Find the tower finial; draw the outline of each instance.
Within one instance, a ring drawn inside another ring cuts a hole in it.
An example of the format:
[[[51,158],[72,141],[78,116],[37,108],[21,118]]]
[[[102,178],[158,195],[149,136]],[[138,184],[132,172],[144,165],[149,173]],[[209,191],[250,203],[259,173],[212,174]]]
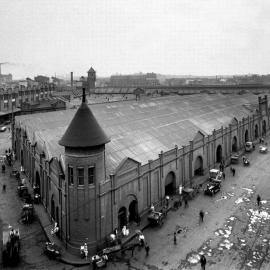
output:
[[[81,89],[83,90],[82,101],[82,103],[85,103],[86,101],[85,92],[85,88]]]

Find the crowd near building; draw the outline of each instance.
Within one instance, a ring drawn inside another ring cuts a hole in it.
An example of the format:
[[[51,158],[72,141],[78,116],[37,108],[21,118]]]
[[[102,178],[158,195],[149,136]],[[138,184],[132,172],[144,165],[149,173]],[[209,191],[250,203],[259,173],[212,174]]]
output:
[[[14,147],[16,154],[30,180],[31,184],[40,186],[41,200],[50,218],[59,224],[59,237],[72,249],[79,248],[86,238],[90,253],[94,253],[104,242],[107,236],[115,229],[136,221],[148,211],[151,205],[160,203],[167,195],[171,196],[177,193],[180,187],[189,187],[199,184],[206,179],[210,169],[218,166],[221,161],[228,165],[232,153],[243,149],[245,142],[253,141],[266,134],[269,128],[269,111],[267,94],[262,97],[250,93],[241,95],[201,94],[188,96],[170,95],[162,97],[111,103],[95,104],[89,107],[84,93],[79,109],[45,113],[32,116],[16,116],[15,123]]]

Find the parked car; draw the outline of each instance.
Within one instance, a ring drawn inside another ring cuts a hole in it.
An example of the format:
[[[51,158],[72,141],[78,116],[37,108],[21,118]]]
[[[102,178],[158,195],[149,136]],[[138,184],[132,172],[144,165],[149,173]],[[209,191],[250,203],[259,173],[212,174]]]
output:
[[[263,145],[260,145],[259,148],[259,152],[262,153],[267,153],[268,151],[268,150],[267,146]]]
[[[209,182],[206,187],[205,192],[204,190],[205,195],[209,195],[212,196],[216,193],[220,191],[221,187],[221,182],[219,181],[209,181]]]
[[[254,150],[255,146],[253,143],[254,142],[246,142],[245,145],[245,150],[246,152],[250,152]]]
[[[238,164],[239,160],[239,155],[237,154],[235,154],[231,156],[231,164]]]
[[[7,128],[5,127],[7,126],[3,126],[0,128],[0,132],[5,132]]]

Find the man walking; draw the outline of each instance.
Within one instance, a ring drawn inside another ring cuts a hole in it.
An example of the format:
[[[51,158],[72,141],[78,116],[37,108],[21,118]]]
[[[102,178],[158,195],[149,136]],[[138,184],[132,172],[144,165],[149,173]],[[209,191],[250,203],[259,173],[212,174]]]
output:
[[[150,247],[149,246],[147,242],[145,245],[146,256],[150,255],[149,254]]]
[[[174,245],[178,244],[177,243],[176,232],[174,232]]]
[[[188,202],[187,198],[184,198],[185,208],[189,207],[188,206]]]
[[[203,270],[205,270],[206,260],[205,256],[203,255],[202,254],[200,258],[201,268]]]
[[[260,195],[257,195],[257,204],[259,208],[261,204],[261,199]]]
[[[199,217],[200,215],[200,222],[202,223],[204,218],[204,214],[203,210],[200,210]]]

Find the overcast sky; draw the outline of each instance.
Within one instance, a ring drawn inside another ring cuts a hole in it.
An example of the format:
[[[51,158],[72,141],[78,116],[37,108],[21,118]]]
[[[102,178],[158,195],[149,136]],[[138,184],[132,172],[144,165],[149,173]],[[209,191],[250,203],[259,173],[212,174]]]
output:
[[[11,64],[2,66],[2,73],[13,73],[16,79],[39,74],[52,75],[60,75],[69,74],[72,70],[75,76],[85,76],[88,69],[92,66],[96,69],[98,76],[109,76],[117,73],[126,74],[138,72],[155,72],[165,74],[190,74],[197,75],[242,74],[252,73],[265,74],[270,73],[270,0],[264,0],[158,0],[72,0],[0,0],[0,62],[10,62]]]

